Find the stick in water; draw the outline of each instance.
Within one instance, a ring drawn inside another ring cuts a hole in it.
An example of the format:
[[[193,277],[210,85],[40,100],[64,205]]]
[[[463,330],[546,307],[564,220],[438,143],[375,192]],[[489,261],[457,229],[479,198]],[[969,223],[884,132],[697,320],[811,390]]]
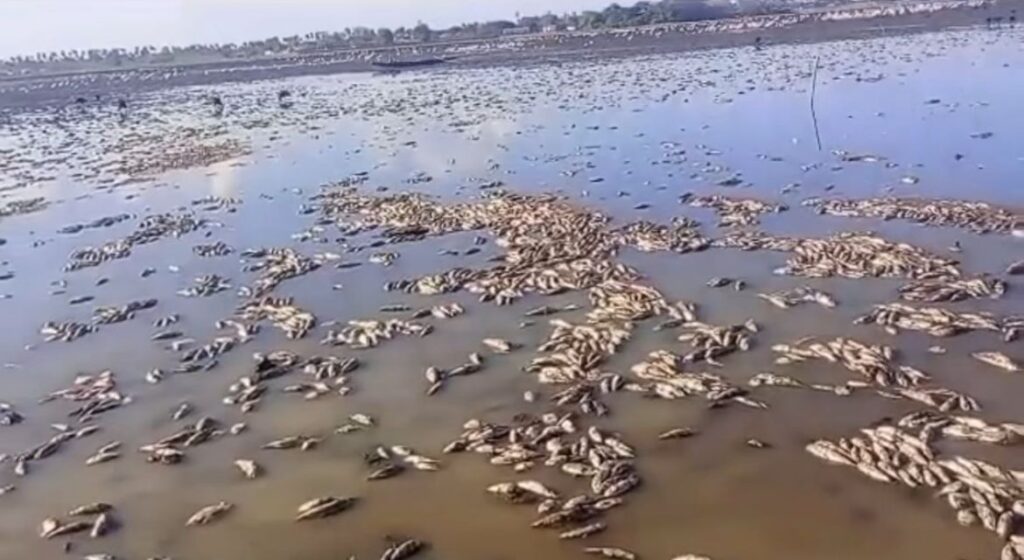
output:
[[[817,144],[818,150],[822,151],[822,146],[818,124],[815,107],[816,85],[820,56],[815,59],[812,78],[812,86],[810,100],[810,108]]]

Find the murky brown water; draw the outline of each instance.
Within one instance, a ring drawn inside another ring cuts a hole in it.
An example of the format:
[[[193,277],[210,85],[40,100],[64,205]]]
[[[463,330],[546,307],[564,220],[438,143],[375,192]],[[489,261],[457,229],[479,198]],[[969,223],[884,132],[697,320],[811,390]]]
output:
[[[478,182],[501,180],[513,191],[557,191],[623,221],[689,215],[702,221],[704,234],[718,237],[713,214],[677,204],[684,191],[783,200],[792,210],[761,219],[766,232],[809,236],[866,228],[959,259],[965,273],[998,272],[1022,256],[1021,239],[891,222],[816,216],[798,203],[808,196],[874,196],[893,186],[897,195],[981,199],[1014,207],[1024,205],[1017,97],[1024,88],[1024,53],[1019,32],[960,32],[822,45],[697,53],[678,57],[390,77],[346,76],[168,91],[135,100],[129,124],[117,126],[114,114],[66,118],[43,112],[11,116],[0,145],[27,160],[9,164],[0,181],[8,200],[43,196],[51,203],[43,212],[0,218],[0,270],[16,274],[0,283],[2,317],[0,395],[27,417],[21,424],[0,428],[0,453],[17,453],[52,436],[51,422],[66,422],[72,402],[34,403],[82,373],[112,369],[132,403],[100,417],[101,433],[69,443],[22,478],[0,464],[0,485],[15,484],[18,490],[0,497],[0,559],[57,558],[66,539],[38,539],[39,521],[87,501],[114,503],[123,526],[104,539],[73,536],[74,556],[103,551],[127,559],[163,555],[184,560],[370,558],[381,554],[388,535],[417,537],[432,544],[424,558],[582,558],[581,545],[530,527],[532,507],[504,505],[482,490],[491,483],[518,477],[475,454],[439,455],[468,418],[506,422],[518,412],[545,412],[547,402],[522,403],[522,391],[554,392],[520,371],[550,331],[544,321],[520,330],[523,311],[544,303],[585,303],[585,293],[526,297],[504,309],[462,293],[433,297],[381,292],[382,283],[463,266],[482,266],[497,249],[489,242],[478,255],[452,258],[437,251],[472,247],[472,234],[459,234],[393,247],[402,254],[391,268],[370,264],[342,271],[329,266],[279,285],[274,294],[292,296],[323,323],[378,316],[381,304],[405,302],[415,309],[453,300],[465,305],[466,315],[436,323],[431,337],[401,337],[373,350],[340,350],[364,363],[352,376],[353,394],[304,401],[300,395],[272,392],[250,416],[221,403],[229,384],[251,370],[251,353],[287,349],[304,356],[338,352],[318,344],[325,326],[294,342],[267,323],[254,340],[221,357],[213,371],[171,376],[158,386],[144,382],[145,371],[175,366],[178,357],[150,339],[152,320],[174,312],[183,317],[175,328],[202,342],[215,336],[213,321],[230,316],[240,300],[232,290],[192,300],[174,294],[198,275],[216,273],[243,287],[255,277],[240,270],[238,254],[211,259],[193,256],[192,245],[221,239],[236,249],[288,245],[306,254],[340,248],[291,239],[317,219],[297,212],[322,183],[367,170],[366,188],[414,189],[457,201],[478,196]],[[827,466],[802,450],[810,439],[847,435],[872,422],[916,409],[865,391],[846,398],[810,391],[763,388],[755,393],[772,408],[708,410],[703,399],[660,401],[622,392],[606,397],[613,414],[596,422],[636,446],[643,486],[606,517],[610,529],[586,542],[627,548],[648,559],[700,552],[717,559],[995,558],[1001,544],[989,531],[958,526],[950,511],[929,493],[871,482],[850,469]],[[987,332],[944,340],[948,355],[926,353],[933,340],[918,332],[891,337],[876,327],[851,324],[873,304],[894,301],[900,280],[805,279],[771,275],[785,254],[716,249],[689,255],[624,251],[619,260],[636,266],[668,299],[696,301],[709,324],[729,324],[755,317],[764,328],[751,352],[727,356],[718,372],[737,385],[768,369],[810,381],[844,382],[850,375],[833,364],[772,365],[771,345],[805,336],[846,336],[898,346],[906,362],[929,372],[942,385],[977,397],[987,420],[1020,420],[1024,377],[981,367],[968,353],[995,347],[1020,358],[1019,343],[1005,346]],[[139,216],[176,209],[208,195],[238,197],[236,213],[197,211],[223,226],[136,247],[131,257],[70,273],[60,272],[71,250],[128,235],[138,219],[73,235],[56,233],[64,225],[123,212]],[[204,168],[176,171],[112,189],[72,176],[110,159],[154,158],[187,127],[250,143],[253,154]],[[170,414],[183,400],[228,425],[245,419],[249,431],[199,446],[178,466],[149,465],[133,449],[178,430]],[[157,307],[71,343],[44,343],[38,329],[45,320],[88,320],[93,307],[149,297],[159,298]],[[424,396],[423,369],[458,365],[487,336],[524,343],[523,350],[491,358],[482,373],[458,380],[432,399]],[[367,482],[362,455],[378,444],[406,445],[443,461],[439,472],[410,471],[387,481]],[[605,369],[624,372],[654,349],[682,350],[674,335],[643,324]],[[835,293],[840,307],[775,309],[753,295],[807,284]],[[330,520],[300,525],[291,520],[298,503],[325,494],[359,496],[356,508]],[[816,151],[807,105],[810,60],[822,56],[818,109],[825,151]],[[1024,313],[1018,281],[1009,292],[998,301],[973,300],[948,307]],[[261,450],[270,439],[302,433],[326,438],[311,452]],[[194,510],[224,499],[236,509],[210,527],[183,527]],[[1014,447],[969,446],[971,454],[1024,469],[1024,453]],[[343,437],[331,432],[355,411],[376,416],[380,426]],[[88,468],[83,462],[100,444],[123,440],[123,458]],[[528,475],[572,495],[585,485],[539,467]],[[230,462],[239,457],[255,458],[267,471],[259,480],[244,480]],[[657,433],[680,424],[699,428],[697,438],[660,442]],[[712,275],[742,278],[750,285],[745,292],[705,287]],[[841,163],[832,149],[886,156],[881,163]],[[284,86],[296,92],[296,106],[286,111],[265,100]],[[229,110],[218,120],[201,100],[213,91],[224,97]],[[154,138],[118,150],[125,128],[150,131]],[[31,146],[68,161],[40,163]],[[773,445],[762,451],[743,445],[752,436]],[[713,186],[739,174],[744,187]],[[53,282],[64,279],[67,293],[52,296]],[[77,295],[94,295],[95,302],[68,305]],[[899,182],[907,174],[921,178],[915,186]],[[434,180],[409,183],[416,172]],[[366,252],[342,257],[366,262]],[[955,240],[964,252],[948,253]]]

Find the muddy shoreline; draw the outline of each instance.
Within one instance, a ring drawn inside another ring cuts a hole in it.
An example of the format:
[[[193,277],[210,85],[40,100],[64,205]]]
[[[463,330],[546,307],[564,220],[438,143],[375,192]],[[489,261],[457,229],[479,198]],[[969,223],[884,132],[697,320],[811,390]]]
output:
[[[550,37],[524,36],[521,45],[509,37],[494,41],[478,40],[431,44],[414,48],[417,57],[443,56],[452,58],[447,64],[413,71],[426,72],[458,69],[569,63],[582,60],[611,59],[749,46],[759,39],[766,48],[773,45],[822,43],[832,41],[926,33],[947,29],[986,25],[987,17],[1003,17],[1024,3],[1020,0],[1004,0],[987,7],[958,9],[872,18],[827,21],[808,21],[782,27],[742,31],[690,33],[667,29],[661,32],[629,34],[620,32],[568,33]],[[170,87],[205,86],[297,77],[349,73],[381,72],[372,63],[362,60],[350,60],[352,51],[338,51],[272,59],[261,59],[30,77],[0,79],[0,111],[72,103],[81,96],[94,103],[97,95],[106,103],[114,103],[114,98],[128,98],[149,91]],[[392,52],[392,48],[362,51],[377,54]],[[409,52],[410,47],[402,47],[393,52]]]

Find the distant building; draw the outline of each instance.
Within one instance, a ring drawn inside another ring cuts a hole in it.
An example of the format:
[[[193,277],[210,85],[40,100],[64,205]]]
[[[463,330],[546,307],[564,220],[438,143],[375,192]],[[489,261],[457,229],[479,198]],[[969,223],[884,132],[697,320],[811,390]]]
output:
[[[530,28],[523,26],[514,27],[508,28],[502,30],[502,35],[519,35],[526,34],[530,33]]]

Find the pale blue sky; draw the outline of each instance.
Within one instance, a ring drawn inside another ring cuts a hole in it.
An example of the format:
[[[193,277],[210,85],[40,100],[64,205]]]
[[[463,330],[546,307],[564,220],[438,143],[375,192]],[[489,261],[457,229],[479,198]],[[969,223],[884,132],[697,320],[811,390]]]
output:
[[[334,30],[361,25],[371,27],[413,25],[420,19],[437,28],[463,22],[503,18],[511,19],[517,11],[525,15],[552,11],[556,13],[604,7],[606,0],[0,0],[0,57],[37,52],[78,48],[126,47],[148,44],[157,45],[240,41],[276,35],[289,35],[321,30]]]

